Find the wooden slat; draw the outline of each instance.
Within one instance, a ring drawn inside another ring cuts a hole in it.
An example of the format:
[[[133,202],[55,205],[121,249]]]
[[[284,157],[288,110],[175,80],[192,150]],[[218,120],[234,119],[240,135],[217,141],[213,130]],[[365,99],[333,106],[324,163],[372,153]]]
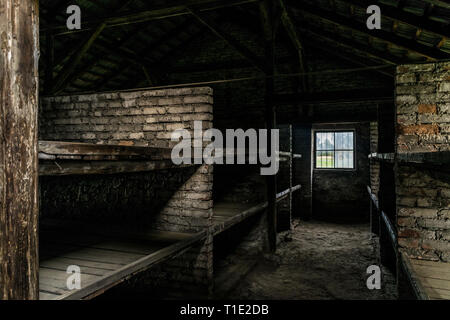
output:
[[[39,265],[43,267],[54,268],[63,268],[63,266],[66,270],[68,266],[73,265],[77,265],[83,268],[83,267],[90,268],[94,268],[99,270],[112,271],[116,270],[122,267],[124,265],[111,263],[101,262],[97,262],[78,259],[59,257],[41,261]]]
[[[113,240],[103,235],[82,234],[72,238],[69,229],[49,232],[49,225],[44,223],[44,231],[46,242],[41,244],[43,255],[55,255],[55,257],[41,260],[40,273],[40,287],[42,299],[80,299],[95,296],[98,292],[102,292],[136,273],[184,252],[193,245],[206,237],[206,231],[195,234],[185,234],[174,232],[157,231],[146,233],[143,242],[132,240],[121,241],[120,238]],[[68,265],[78,265],[81,269],[82,290],[67,291],[66,282],[69,276],[66,272]],[[58,236],[65,241],[72,240],[65,244],[58,241]],[[96,247],[87,247],[92,241]],[[121,237],[126,236],[128,232],[122,232]],[[137,254],[132,252],[142,252],[147,254]],[[56,243],[48,243],[49,239]],[[151,243],[150,239],[157,240]],[[60,225],[54,221],[54,225]],[[138,238],[143,236],[138,234]]]
[[[45,292],[40,291],[42,292],[39,292],[39,300],[55,300],[59,295],[54,294]]]
[[[50,141],[39,141],[39,152],[48,155],[61,156],[65,155],[86,156],[98,156],[102,160],[101,156],[117,156],[117,158],[123,157],[127,159],[131,158],[159,160],[171,158],[171,148],[165,148],[145,147],[135,146],[107,145],[73,142]]]
[[[54,244],[50,245],[46,245],[46,253],[51,252],[55,252],[55,256],[60,257],[79,259],[98,262],[112,262],[112,263],[125,265],[143,257],[145,255],[139,254],[135,254],[122,252],[118,252],[109,250],[105,250],[90,248],[70,247],[63,245],[59,245]],[[66,251],[69,249],[71,251]]]
[[[71,259],[72,261],[71,263],[67,263],[67,261],[62,261],[56,257],[55,259],[51,259],[44,261],[40,263],[40,271],[44,269],[61,271],[66,272],[68,267],[72,265],[76,265],[79,266],[83,273],[92,275],[103,276],[110,272],[111,272],[121,267],[120,265],[114,264],[115,268],[110,267],[110,270],[82,265],[79,263],[84,261],[82,260]]]
[[[156,264],[166,260],[178,254],[187,248],[188,248],[199,241],[205,238],[207,232],[201,232],[196,234],[195,234],[187,240],[177,242],[167,247],[133,262],[125,266],[111,274],[103,277],[96,281],[79,290],[76,290],[58,297],[58,299],[82,299],[93,294],[97,291],[102,290],[118,283],[122,281],[126,278],[134,274],[150,267]]]
[[[39,166],[39,176],[55,176],[78,175],[112,174],[139,172],[143,172],[175,168],[184,168],[192,165],[174,165],[171,160],[162,160],[160,161],[76,161],[66,162],[68,161],[52,162],[47,161],[45,162],[41,162]]]
[[[410,258],[403,253],[401,254],[402,263],[414,289],[419,299],[450,299],[450,263],[446,263],[438,261],[430,261]]]

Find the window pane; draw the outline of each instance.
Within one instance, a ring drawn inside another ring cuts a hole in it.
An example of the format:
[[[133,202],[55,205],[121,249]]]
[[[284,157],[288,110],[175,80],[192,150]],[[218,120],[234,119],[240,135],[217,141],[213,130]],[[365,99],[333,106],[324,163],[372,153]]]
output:
[[[316,133],[316,150],[334,150],[334,133],[330,132],[320,132]]]
[[[335,156],[335,168],[352,168],[354,167],[353,160],[353,151],[336,151]]]
[[[327,150],[333,150],[334,148],[334,134],[331,132],[330,132],[326,134],[327,136],[326,142]]]
[[[336,149],[340,150],[344,149],[351,150],[353,149],[353,132],[337,132],[335,133],[336,137]]]
[[[330,131],[328,132],[316,132],[315,137],[315,156],[316,168],[325,168],[350,169],[354,168],[353,150],[354,146],[354,133],[350,131],[346,132],[340,131],[338,132]]]
[[[334,168],[334,152],[332,151],[317,151],[316,154],[316,168]]]
[[[319,150],[325,150],[326,148],[325,137],[325,133],[317,133],[316,136],[316,149]]]

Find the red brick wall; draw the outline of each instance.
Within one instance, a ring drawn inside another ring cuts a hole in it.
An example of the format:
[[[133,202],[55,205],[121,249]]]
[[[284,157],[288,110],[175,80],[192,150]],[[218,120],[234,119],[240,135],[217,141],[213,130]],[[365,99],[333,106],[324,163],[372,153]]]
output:
[[[399,164],[396,181],[399,248],[411,256],[424,259],[450,261],[450,178],[448,173],[441,172],[439,168],[426,168],[419,166]],[[397,120],[397,153],[414,152],[429,152],[450,151],[450,62],[436,63],[413,65],[405,65],[397,67],[397,88],[396,92]]]

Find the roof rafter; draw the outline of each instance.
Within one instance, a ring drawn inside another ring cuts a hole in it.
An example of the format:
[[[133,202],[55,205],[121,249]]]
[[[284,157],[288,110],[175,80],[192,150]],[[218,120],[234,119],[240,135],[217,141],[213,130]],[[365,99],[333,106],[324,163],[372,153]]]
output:
[[[300,72],[305,72],[304,53],[302,42],[300,36],[293,20],[285,4],[284,0],[278,0],[281,8],[281,21],[286,32],[297,51]],[[306,91],[307,85],[307,77],[303,76],[299,78],[301,78],[301,83],[303,91]]]
[[[156,6],[150,10],[145,10],[140,12],[114,16],[106,17],[102,19],[98,19],[82,22],[82,30],[67,31],[66,26],[50,27],[59,35],[68,34],[78,32],[82,32],[90,29],[102,22],[106,23],[106,28],[110,27],[130,24],[154,20],[161,19],[190,14],[187,8],[193,8],[199,12],[208,11],[239,5],[250,3],[258,2],[261,0],[182,0],[175,1],[169,1],[172,3]],[[48,27],[40,31],[47,31]]]
[[[197,12],[193,10],[189,9],[191,13],[199,22],[205,26],[212,32],[217,36],[223,40],[230,46],[237,51],[240,55],[248,60],[257,68],[263,72],[267,72],[268,69],[264,62],[257,56],[252,52],[233,37],[222,30],[220,28],[217,23],[216,23]]]
[[[401,63],[400,59],[391,55],[379,51],[372,48],[361,45],[357,43],[336,35],[337,34],[332,33],[308,26],[309,27],[300,27],[306,34],[310,34],[315,37],[323,39],[333,43],[337,46],[340,47],[340,46],[357,51],[369,58],[374,59],[378,61],[382,61],[383,63],[395,65]]]
[[[450,38],[450,30],[443,27],[443,25],[439,23],[433,21],[426,18],[429,11],[425,10],[425,16],[421,17],[396,8],[392,6],[386,5],[379,1],[375,1],[378,6],[380,7],[382,15],[392,20],[395,20],[411,26],[421,30],[430,32],[442,37],[446,37]],[[366,0],[339,0],[345,3],[363,8],[365,8],[370,5],[375,3],[374,1]],[[432,4],[428,8],[432,8]]]
[[[432,61],[440,59],[446,59],[450,58],[450,55],[438,49],[426,46],[417,42],[391,33],[383,30],[368,30],[365,24],[358,22],[354,20],[350,20],[346,17],[341,15],[307,5],[303,2],[299,3],[292,1],[289,4],[299,10],[335,25],[339,25],[348,29],[351,29],[384,42],[390,43],[404,49],[422,56]]]

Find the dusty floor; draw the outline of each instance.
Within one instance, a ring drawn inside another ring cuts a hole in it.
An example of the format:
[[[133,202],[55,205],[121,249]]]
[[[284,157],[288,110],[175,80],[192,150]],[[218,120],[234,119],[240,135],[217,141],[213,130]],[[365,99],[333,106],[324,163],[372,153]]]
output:
[[[368,224],[348,225],[343,225],[321,222],[296,222],[297,225],[291,234],[292,241],[284,241],[279,244],[276,255],[266,255],[233,291],[228,296],[232,299],[358,299],[362,300],[371,299],[396,299],[394,276],[382,268],[382,286],[380,290],[369,290],[366,285],[367,275],[366,270],[369,265],[379,265],[375,238],[371,239]]]

